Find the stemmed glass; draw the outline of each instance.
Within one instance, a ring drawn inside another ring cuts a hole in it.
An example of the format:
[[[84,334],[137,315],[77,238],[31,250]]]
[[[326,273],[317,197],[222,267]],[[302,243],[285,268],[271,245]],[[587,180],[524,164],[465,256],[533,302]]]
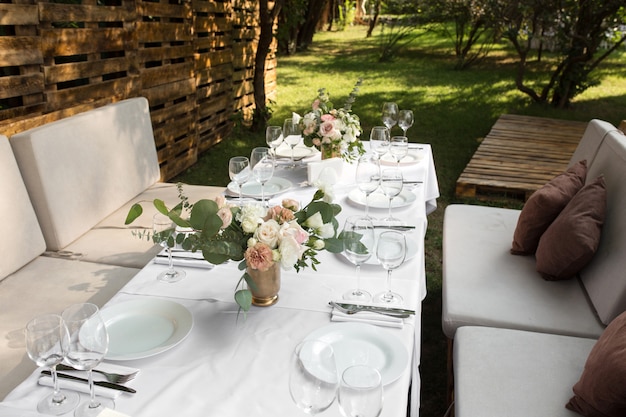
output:
[[[380,167],[378,157],[374,154],[368,154],[366,153],[359,158],[356,170],[355,179],[358,187],[365,195],[365,204],[366,208],[365,217],[369,218],[369,206],[368,201],[369,195],[373,193],[380,185]]]
[[[282,127],[278,126],[267,126],[266,131],[266,142],[271,150],[272,157],[276,157],[276,148],[281,144],[283,140],[282,133]]]
[[[56,367],[64,358],[67,354],[69,343],[69,334],[61,316],[53,314],[46,314],[33,319],[26,325],[26,347],[28,355],[38,366],[48,366],[51,372],[54,389],[52,394],[46,396],[38,402],[37,409],[40,413],[55,415],[65,414],[73,410],[79,403],[79,394],[70,390],[66,392],[59,389]]]
[[[397,104],[393,102],[384,102],[382,109],[382,119],[383,123],[389,130],[391,132],[393,126],[397,125],[398,119],[398,114],[399,110]]]
[[[168,269],[165,270],[158,274],[157,278],[159,281],[171,283],[178,282],[186,276],[186,271],[175,269],[173,265],[173,261],[171,249],[175,244],[176,230],[176,224],[167,216],[157,212],[153,217],[153,241],[166,249],[168,256]]]
[[[380,263],[387,272],[387,291],[379,294],[375,298],[376,302],[395,304],[401,303],[404,299],[398,294],[391,291],[391,277],[392,271],[402,265],[406,257],[406,240],[403,233],[395,231],[384,231],[379,237],[376,252],[377,258]]]
[[[400,163],[400,162],[408,153],[408,138],[405,136],[392,136],[390,144],[390,152],[396,161],[398,168]]]
[[[343,229],[342,236],[344,244],[343,252],[347,259],[356,266],[357,287],[343,294],[343,300],[369,301],[371,298],[371,294],[361,289],[360,284],[360,266],[369,259],[374,252],[375,244],[375,237],[374,228],[371,220],[367,217],[355,216],[351,216],[346,221]]]
[[[331,345],[325,343],[319,340],[308,340],[300,343],[296,348],[292,357],[289,379],[289,388],[292,399],[298,407],[308,414],[315,415],[327,409],[334,401],[339,383],[334,353]]]
[[[370,135],[370,149],[376,154],[379,159],[388,152],[390,145],[390,134],[389,129],[385,126],[376,126],[372,128]]]
[[[390,223],[400,222],[398,221],[400,220],[393,217],[391,208],[393,199],[400,194],[403,188],[403,176],[401,170],[394,168],[390,168],[382,171],[381,180],[381,188],[383,192],[389,199],[388,217],[384,219],[385,222]]]
[[[375,417],[379,416],[382,410],[383,402],[383,394],[382,379],[378,370],[369,366],[363,365],[354,365],[345,369],[342,375],[338,392],[338,399],[340,410],[343,416],[348,417]]]
[[[261,184],[261,201],[266,207],[269,203],[265,201],[264,184],[272,178],[274,169],[274,161],[269,152],[270,150],[264,147],[257,147],[252,150],[250,160],[253,176],[256,181]]]
[[[115,405],[111,399],[96,398],[94,388],[92,371],[103,359],[108,349],[108,334],[104,322],[96,305],[89,303],[71,305],[63,312],[62,316],[69,332],[69,347],[66,359],[70,365],[79,370],[88,371],[88,375],[90,394],[90,400],[83,403],[77,407],[74,416],[79,417],[94,417],[101,413],[105,408],[114,409]]]
[[[412,111],[410,110],[400,110],[398,114],[398,125],[403,131],[403,136],[407,136],[406,133],[409,128],[413,125],[414,121],[414,116]]]
[[[243,206],[242,199],[242,187],[248,180],[251,174],[249,166],[249,161],[247,157],[241,156],[238,156],[230,158],[229,163],[229,175],[230,179],[236,183],[238,187],[239,193],[239,204]]]
[[[294,123],[292,118],[288,118],[284,120],[283,131],[283,141],[289,145],[291,149],[291,165],[289,168],[293,169],[296,167],[294,155],[294,150],[295,146],[301,142],[302,138],[300,130],[297,124]]]

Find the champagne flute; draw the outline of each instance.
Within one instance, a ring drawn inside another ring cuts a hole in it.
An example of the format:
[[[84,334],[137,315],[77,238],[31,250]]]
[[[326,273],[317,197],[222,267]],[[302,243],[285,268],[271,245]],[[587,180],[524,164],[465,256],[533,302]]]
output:
[[[391,208],[393,199],[400,194],[403,188],[403,176],[401,170],[394,168],[390,168],[382,171],[381,180],[381,187],[384,194],[389,198],[388,217],[384,219],[385,222],[391,224],[400,222],[400,220],[393,217]]]
[[[398,114],[398,125],[403,131],[403,136],[407,136],[406,133],[409,128],[413,125],[414,121],[414,116],[412,111],[410,110],[400,110]]]
[[[392,136],[390,144],[390,152],[396,161],[398,168],[400,163],[400,162],[408,153],[408,138],[405,136]]]
[[[266,131],[266,142],[271,150],[272,157],[276,157],[276,148],[281,144],[283,140],[282,133],[282,127],[278,126],[267,126]]]
[[[392,271],[402,265],[406,257],[406,240],[403,233],[395,231],[384,231],[379,237],[376,252],[377,258],[380,263],[387,272],[387,291],[379,294],[375,298],[375,302],[394,304],[400,304],[404,299],[398,294],[391,291],[391,277]]]
[[[175,269],[173,265],[173,261],[171,249],[175,244],[176,226],[172,220],[167,216],[161,213],[156,213],[153,217],[153,241],[166,249],[168,256],[168,268],[157,275],[159,281],[171,283],[178,282],[186,276],[186,271]]]
[[[269,203],[265,201],[264,188],[265,183],[272,178],[274,169],[274,162],[269,152],[270,150],[264,147],[257,147],[252,150],[250,162],[254,179],[261,184],[261,201],[266,207]]]
[[[369,195],[373,193],[380,185],[380,168],[379,161],[375,154],[368,154],[366,153],[359,158],[356,171],[355,177],[358,188],[365,194],[365,202],[366,210],[365,217],[369,217],[369,206],[368,201]]]
[[[294,154],[294,150],[295,146],[299,144],[302,140],[301,132],[297,124],[295,124],[292,118],[288,118],[284,120],[283,131],[283,141],[289,145],[291,149],[291,165],[289,168],[293,169],[296,167]]]
[[[229,163],[229,175],[230,179],[236,183],[238,187],[239,193],[239,206],[243,205],[242,198],[242,187],[249,179],[251,174],[249,166],[249,161],[247,157],[241,156],[238,156],[230,158]]]
[[[70,365],[79,370],[88,371],[88,377],[90,393],[90,399],[76,407],[75,417],[94,417],[101,413],[105,408],[114,409],[115,405],[112,400],[101,398],[96,398],[94,388],[92,371],[103,359],[108,349],[108,335],[105,324],[96,305],[89,303],[71,305],[63,312],[62,317],[68,328],[70,342],[66,359]]]
[[[369,259],[374,252],[375,244],[375,236],[373,224],[368,217],[352,216],[346,220],[343,230],[342,235],[344,246],[343,252],[347,259],[356,266],[357,287],[343,294],[343,299],[359,301],[369,301],[371,298],[371,294],[361,289],[360,284],[360,266]]]
[[[37,409],[40,413],[55,415],[65,414],[75,409],[79,402],[79,394],[70,390],[66,392],[59,389],[56,367],[64,358],[67,354],[69,343],[69,334],[66,326],[61,316],[54,314],[46,314],[33,319],[26,325],[26,347],[28,355],[38,366],[46,366],[50,368],[53,384],[53,393],[43,398],[38,402]]]
[[[308,414],[314,415],[324,411],[334,402],[339,381],[338,380],[335,358],[332,346],[319,340],[310,340],[302,342],[296,347],[292,356],[289,380],[289,388],[292,399],[298,407]]]
[[[383,123],[389,130],[391,132],[393,126],[397,125],[398,117],[398,112],[399,112],[397,103],[392,102],[384,102],[382,109],[382,119]]]
[[[390,134],[389,129],[385,126],[376,126],[372,128],[370,135],[370,149],[376,154],[379,159],[388,152],[390,145]]]
[[[378,370],[366,365],[354,365],[345,369],[342,375],[338,392],[338,399],[340,410],[343,416],[348,417],[378,417],[382,411],[383,401],[383,395],[382,378]]]

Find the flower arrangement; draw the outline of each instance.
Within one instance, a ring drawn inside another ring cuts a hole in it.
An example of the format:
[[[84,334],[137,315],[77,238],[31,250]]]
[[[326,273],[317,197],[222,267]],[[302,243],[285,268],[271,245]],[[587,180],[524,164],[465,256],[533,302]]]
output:
[[[335,109],[325,88],[318,89],[318,97],[312,102],[312,110],[303,116],[293,113],[294,121],[300,125],[305,143],[309,146],[314,145],[323,152],[330,154],[322,156],[340,155],[345,161],[352,162],[365,152],[363,146],[358,138],[362,132],[359,117],[351,112],[351,107],[359,90],[362,80],[359,79],[342,108]]]
[[[182,184],[178,184],[180,203],[172,209],[168,209],[162,200],[157,199],[152,202],[158,211],[170,217],[177,226],[187,228],[191,232],[177,234],[175,238],[168,241],[169,246],[180,245],[183,249],[195,252],[200,250],[205,260],[214,264],[220,264],[229,260],[240,261],[239,269],[244,270],[248,267],[264,271],[279,263],[283,270],[294,268],[298,271],[309,266],[315,270],[319,262],[316,257],[317,253],[323,249],[337,254],[343,250],[343,242],[337,234],[338,224],[336,217],[341,210],[340,206],[331,202],[323,187],[317,190],[310,203],[301,208],[296,200],[284,199],[281,205],[268,208],[259,205],[235,206],[228,203],[222,195],[212,200],[204,199],[192,204],[183,193]],[[253,285],[247,272],[244,272],[237,285],[235,300],[242,310],[248,311],[252,302],[251,290],[243,287],[243,282]],[[139,203],[132,206],[124,223],[129,224],[142,214],[143,210]],[[189,213],[188,218],[183,218],[181,213]]]

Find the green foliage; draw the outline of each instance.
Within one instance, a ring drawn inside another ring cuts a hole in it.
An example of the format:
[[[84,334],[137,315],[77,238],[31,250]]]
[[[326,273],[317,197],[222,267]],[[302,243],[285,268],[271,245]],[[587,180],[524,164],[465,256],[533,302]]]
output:
[[[389,62],[393,60],[402,49],[417,37],[417,32],[414,31],[416,23],[416,19],[412,18],[394,18],[390,19],[380,19],[380,43],[379,62]]]

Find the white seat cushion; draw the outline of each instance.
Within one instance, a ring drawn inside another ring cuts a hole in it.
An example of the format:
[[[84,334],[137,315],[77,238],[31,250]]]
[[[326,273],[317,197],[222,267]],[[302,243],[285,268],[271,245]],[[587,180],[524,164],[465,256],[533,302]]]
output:
[[[455,417],[520,417],[539,416],[562,417],[580,417],[577,413],[567,410],[565,405],[573,395],[572,388],[580,377],[589,354],[596,341],[591,339],[537,333],[505,329],[468,326],[458,329],[455,339],[454,351],[455,403]]]
[[[609,132],[615,132],[617,130],[611,123],[593,118],[588,124],[584,133],[576,149],[569,162],[569,167],[581,160],[587,160],[587,167],[592,165],[598,150]]]
[[[471,325],[498,327],[585,337],[599,337],[604,328],[586,297],[579,281],[575,279],[555,282],[545,281],[535,270],[535,256],[517,256],[510,254],[512,238],[520,210],[468,205],[451,205],[446,208],[444,223],[443,240],[442,322],[444,333],[451,339],[460,326]]]

